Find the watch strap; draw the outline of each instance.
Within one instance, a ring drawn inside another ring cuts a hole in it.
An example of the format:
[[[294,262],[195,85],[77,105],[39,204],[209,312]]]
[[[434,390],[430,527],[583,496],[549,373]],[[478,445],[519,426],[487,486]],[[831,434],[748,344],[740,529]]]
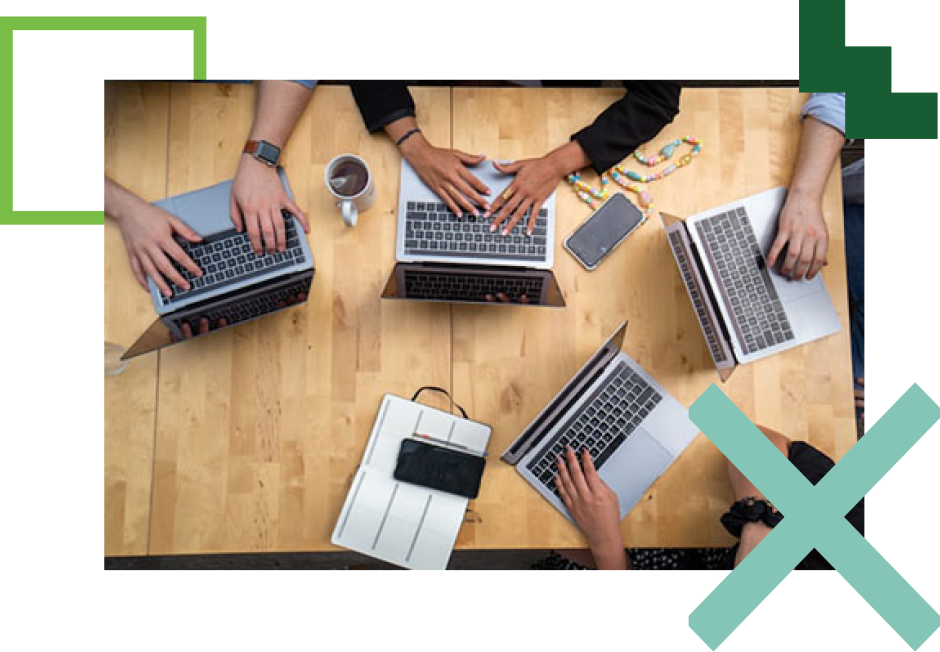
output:
[[[269,166],[273,166],[277,165],[277,160],[271,161],[262,157],[260,153],[262,143],[273,149],[280,155],[280,149],[274,145],[266,141],[256,140],[247,140],[242,153],[246,153]]]

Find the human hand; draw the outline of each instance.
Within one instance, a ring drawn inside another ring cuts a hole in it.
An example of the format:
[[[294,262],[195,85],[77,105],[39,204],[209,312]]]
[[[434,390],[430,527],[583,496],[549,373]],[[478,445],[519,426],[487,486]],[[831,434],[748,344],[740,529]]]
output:
[[[286,250],[286,238],[284,220],[281,211],[286,210],[295,216],[301,224],[305,232],[310,232],[306,216],[288,196],[279,177],[276,168],[268,166],[247,154],[242,154],[232,187],[232,193],[230,199],[230,216],[237,230],[241,233],[246,227],[254,253],[258,255]]]
[[[214,327],[211,327],[210,320],[206,317],[200,317],[199,322],[198,330],[194,335],[192,327],[188,321],[183,321],[180,327],[182,334],[183,340],[189,340],[196,336],[205,334],[213,330],[223,328],[228,325],[226,319],[222,318],[219,319]]]
[[[173,295],[167,280],[186,290],[190,290],[190,285],[172,264],[171,259],[199,278],[203,273],[173,238],[174,234],[178,234],[190,242],[198,243],[203,239],[178,218],[158,207],[141,202],[124,214],[118,222],[125,244],[133,273],[142,287],[148,291],[146,277],[150,277],[163,295],[169,297]]]
[[[488,293],[484,297],[487,302],[493,303],[497,302],[504,303],[513,303],[514,301],[505,292],[497,292],[496,294]],[[526,294],[520,294],[515,302],[522,304],[529,304],[530,300]]]
[[[564,458],[560,456],[555,459],[558,472],[555,482],[562,500],[569,513],[586,536],[599,567],[603,564],[602,559],[611,553],[623,557],[623,545],[621,535],[619,502],[617,496],[603,481],[598,475],[590,455],[587,451],[582,452],[580,465],[574,451],[569,445]],[[622,563],[626,567],[625,556]]]
[[[776,266],[781,253],[786,245],[787,253],[780,267],[781,273],[796,281],[803,278],[812,279],[827,262],[828,241],[829,237],[827,226],[823,217],[820,203],[817,199],[795,190],[790,190],[778,221],[778,231],[766,261],[770,267]]]
[[[494,215],[490,227],[491,232],[496,231],[502,222],[507,221],[502,230],[502,235],[508,235],[527,210],[531,209],[526,233],[531,236],[535,227],[537,217],[543,203],[556,188],[563,173],[550,155],[539,158],[527,159],[505,164],[494,162],[494,167],[504,174],[515,175],[515,178],[493,203],[492,210],[483,216]]]
[[[490,189],[466,167],[477,165],[485,159],[484,155],[471,155],[459,150],[438,148],[430,144],[421,133],[417,133],[402,144],[402,154],[415,170],[424,183],[460,218],[465,211],[476,216],[480,215],[478,207],[488,210],[491,204],[482,196],[490,193]]]
[[[865,378],[858,378],[854,381],[862,387],[855,390],[855,407],[859,407],[862,408],[862,421],[865,421]]]

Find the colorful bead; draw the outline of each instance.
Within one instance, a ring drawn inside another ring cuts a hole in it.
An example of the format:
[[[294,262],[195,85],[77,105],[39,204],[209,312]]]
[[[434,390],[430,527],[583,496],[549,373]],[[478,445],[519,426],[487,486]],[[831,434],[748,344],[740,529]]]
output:
[[[647,189],[632,182],[627,179],[647,184],[660,180],[674,173],[678,168],[687,166],[701,151],[702,147],[699,139],[686,135],[665,145],[657,155],[647,158],[638,149],[633,152],[634,158],[647,167],[653,167],[671,158],[674,154],[677,147],[684,143],[691,146],[691,151],[660,171],[645,175],[629,170],[618,165],[600,176],[601,189],[598,190],[582,181],[580,173],[576,172],[568,175],[567,179],[574,187],[578,197],[594,209],[595,199],[602,200],[609,196],[607,187],[610,178],[627,190],[637,195],[637,199],[644,215],[644,221],[650,217],[654,203],[652,196]]]

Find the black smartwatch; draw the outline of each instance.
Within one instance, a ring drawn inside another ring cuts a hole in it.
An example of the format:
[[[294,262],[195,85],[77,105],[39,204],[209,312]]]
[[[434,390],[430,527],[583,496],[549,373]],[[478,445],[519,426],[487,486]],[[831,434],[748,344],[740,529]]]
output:
[[[280,153],[280,148],[264,140],[248,140],[244,148],[243,152],[249,154],[266,165],[273,167],[278,164]]]
[[[772,529],[783,519],[783,515],[768,501],[752,497],[748,497],[733,504],[728,511],[720,519],[723,525],[731,535],[740,538],[745,523],[761,521]]]

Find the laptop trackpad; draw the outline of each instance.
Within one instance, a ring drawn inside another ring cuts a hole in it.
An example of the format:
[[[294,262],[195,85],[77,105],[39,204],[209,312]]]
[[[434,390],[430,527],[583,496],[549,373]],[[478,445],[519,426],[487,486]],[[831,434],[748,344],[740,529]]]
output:
[[[600,469],[599,475],[618,495],[620,503],[621,519],[633,508],[653,482],[661,475],[675,458],[646,431],[640,426]]]

